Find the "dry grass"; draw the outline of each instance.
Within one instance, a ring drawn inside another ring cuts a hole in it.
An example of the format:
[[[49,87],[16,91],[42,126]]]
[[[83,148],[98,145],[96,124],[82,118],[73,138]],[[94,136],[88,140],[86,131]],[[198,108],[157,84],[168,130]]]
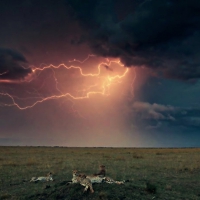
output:
[[[27,199],[37,199],[46,193],[52,196],[46,196],[42,199],[57,199],[60,194],[59,199],[115,199],[143,199],[145,200],[154,198],[159,199],[175,200],[183,199],[194,200],[200,198],[199,186],[200,166],[200,149],[196,148],[188,149],[152,149],[118,148],[69,148],[47,147],[0,147],[1,154],[0,161],[0,199]],[[92,196],[82,195],[82,186],[66,186],[66,181],[71,180],[73,169],[77,169],[87,174],[92,174],[98,171],[98,166],[102,164],[106,165],[107,175],[117,180],[131,180],[122,187],[114,185],[94,185],[95,194]],[[28,181],[34,176],[44,176],[50,171],[54,174],[55,182],[47,183],[30,184]]]
[[[2,166],[11,167],[15,167],[20,165],[20,164],[14,161],[6,161],[8,162],[4,162],[2,165]]]
[[[141,155],[138,155],[134,153],[132,157],[136,159],[140,159],[145,158]]]
[[[27,166],[31,166],[36,165],[38,164],[36,160],[34,159],[29,159],[26,163],[25,165]]]
[[[122,156],[119,156],[114,159],[117,161],[125,161],[126,159],[126,158]]]

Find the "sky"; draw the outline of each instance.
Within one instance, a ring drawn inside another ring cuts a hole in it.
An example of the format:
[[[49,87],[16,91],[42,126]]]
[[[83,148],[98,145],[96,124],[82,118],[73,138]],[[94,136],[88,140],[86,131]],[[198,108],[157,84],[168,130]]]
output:
[[[200,141],[200,25],[200,0],[101,0],[97,1],[91,0],[18,0],[1,0],[0,6],[0,145],[91,147],[200,147]]]

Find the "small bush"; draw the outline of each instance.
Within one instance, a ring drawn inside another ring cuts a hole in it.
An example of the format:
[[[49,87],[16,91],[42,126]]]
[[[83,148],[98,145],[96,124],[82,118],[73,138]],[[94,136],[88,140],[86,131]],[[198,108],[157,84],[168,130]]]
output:
[[[108,155],[104,155],[103,153],[103,158],[112,159],[112,157]]]
[[[14,167],[19,166],[19,164],[13,161],[9,161],[5,163],[4,162],[3,166],[9,166]]]
[[[99,200],[107,200],[108,198],[108,196],[107,192],[101,191],[99,194]]]
[[[170,185],[166,185],[165,189],[168,190],[172,191],[170,190],[172,190],[172,186]]]
[[[114,160],[123,161],[127,160],[123,157],[118,157]]]
[[[145,158],[143,156],[135,154],[133,154],[133,158],[138,159],[140,159]]]
[[[30,160],[28,160],[26,164],[26,166],[31,166],[39,164],[34,160],[32,159]]]
[[[8,199],[12,197],[10,194],[5,193],[5,194],[0,195],[0,198],[1,200]]]
[[[157,152],[156,155],[165,155],[163,153],[159,152]]]
[[[92,153],[90,152],[86,152],[83,154],[89,155]]]
[[[156,185],[153,184],[149,182],[146,182],[146,190],[147,192],[155,194],[157,192],[157,188]]]

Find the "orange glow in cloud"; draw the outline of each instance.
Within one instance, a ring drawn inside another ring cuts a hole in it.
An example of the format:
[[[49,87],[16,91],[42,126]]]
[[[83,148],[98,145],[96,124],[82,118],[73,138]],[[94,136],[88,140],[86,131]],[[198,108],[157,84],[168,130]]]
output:
[[[72,65],[68,66],[63,63],[56,66],[52,64],[44,66],[38,67],[32,67],[32,72],[23,80],[18,81],[12,80],[1,80],[0,82],[9,83],[16,83],[27,84],[26,90],[26,94],[20,97],[17,95],[10,92],[0,92],[0,96],[5,98],[9,98],[10,103],[1,103],[1,105],[6,106],[16,106],[18,109],[23,110],[30,108],[32,108],[36,105],[43,102],[54,99],[66,98],[71,101],[78,100],[87,99],[94,95],[102,95],[106,96],[110,95],[111,87],[113,85],[119,84],[126,76],[129,71],[129,68],[125,68],[123,64],[119,60],[115,59],[111,60],[107,58],[103,62],[99,62],[96,66],[96,73],[85,73],[83,69],[80,65],[85,64],[83,63],[88,62],[91,57],[95,57],[94,55],[90,55],[82,61],[74,59],[74,60],[68,62]],[[64,73],[71,73],[72,79],[73,81],[73,74],[79,78],[89,79],[93,78],[93,80],[88,82],[86,81],[78,88],[72,92],[73,88],[73,84],[69,79],[68,84],[71,83],[71,87],[68,86],[69,90],[70,91],[66,91],[65,83],[67,78],[60,79],[58,75],[59,74],[58,70],[62,70],[62,74],[65,78]],[[53,81],[54,83],[55,91],[50,94],[44,96],[38,91],[46,85],[47,85],[47,81],[51,86]],[[32,87],[30,84],[38,81],[42,82],[37,89]],[[47,78],[39,77],[45,72],[49,70],[51,71],[51,75],[48,75]],[[95,68],[92,65],[92,72]],[[50,82],[49,77],[51,77],[51,84]],[[31,99],[31,102],[27,101]],[[28,90],[30,86],[30,91]],[[77,63],[78,65],[73,64]],[[114,69],[113,64],[115,67]]]

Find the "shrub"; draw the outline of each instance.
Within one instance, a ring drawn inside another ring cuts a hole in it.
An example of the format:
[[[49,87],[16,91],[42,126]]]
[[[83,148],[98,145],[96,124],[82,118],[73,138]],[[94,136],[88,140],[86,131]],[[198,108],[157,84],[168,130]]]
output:
[[[2,200],[11,198],[11,195],[7,193],[3,194],[0,196],[0,198]]]
[[[155,194],[157,192],[157,188],[156,185],[153,184],[148,181],[146,183],[146,190],[147,192]]]
[[[135,154],[133,154],[133,158],[138,159],[140,159],[145,158],[143,156]]]
[[[9,166],[14,167],[19,166],[19,164],[13,161],[9,161],[5,163],[4,162],[3,166]]]

